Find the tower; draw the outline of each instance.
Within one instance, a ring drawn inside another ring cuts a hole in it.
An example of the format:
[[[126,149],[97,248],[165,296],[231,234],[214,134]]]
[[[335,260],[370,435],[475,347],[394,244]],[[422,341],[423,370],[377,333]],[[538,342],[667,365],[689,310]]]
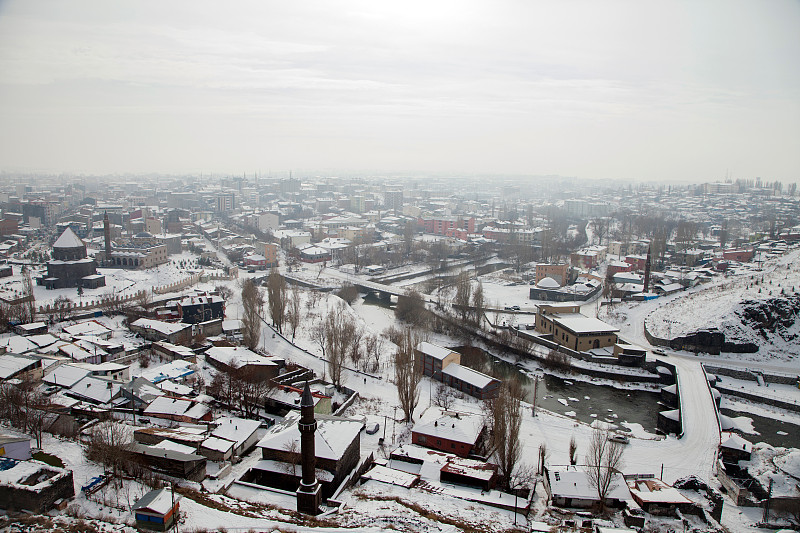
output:
[[[298,426],[301,437],[301,455],[302,477],[300,487],[296,490],[297,506],[297,512],[313,515],[318,515],[321,501],[321,487],[316,478],[315,471],[316,464],[315,447],[315,434],[317,427],[314,412],[314,403],[307,380],[302,394],[300,406],[301,416]]]
[[[110,224],[108,215],[106,210],[103,220],[104,226],[104,233],[105,255],[105,263],[109,264],[111,260],[111,243]]]
[[[651,248],[649,245],[645,265],[643,293],[647,293],[648,291],[650,278],[651,262]]]

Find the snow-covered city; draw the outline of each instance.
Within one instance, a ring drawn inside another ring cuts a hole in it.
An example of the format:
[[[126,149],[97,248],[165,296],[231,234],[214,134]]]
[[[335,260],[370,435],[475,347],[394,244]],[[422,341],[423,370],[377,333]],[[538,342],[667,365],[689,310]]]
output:
[[[793,0],[676,2],[463,0],[441,2],[137,0],[7,0],[0,2],[0,533],[253,532],[784,533],[800,530],[800,140],[800,4]]]

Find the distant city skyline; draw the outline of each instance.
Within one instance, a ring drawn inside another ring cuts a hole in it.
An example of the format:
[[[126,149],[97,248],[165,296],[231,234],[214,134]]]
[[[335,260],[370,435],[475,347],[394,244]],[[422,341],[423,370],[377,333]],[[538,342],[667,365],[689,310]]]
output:
[[[70,2],[9,0],[0,3],[0,170],[109,174],[161,172],[167,174],[280,174],[325,168],[332,174],[410,174],[520,176],[556,175],[579,178],[694,183],[736,178],[791,182],[800,180],[800,38],[800,3],[789,1],[632,2],[415,1],[391,3],[362,2],[112,2],[82,0]]]

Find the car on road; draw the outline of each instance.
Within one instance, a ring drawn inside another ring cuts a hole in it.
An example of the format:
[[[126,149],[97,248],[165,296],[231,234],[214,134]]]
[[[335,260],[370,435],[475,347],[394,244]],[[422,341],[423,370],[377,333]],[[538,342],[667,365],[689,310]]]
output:
[[[667,353],[662,349],[658,348],[654,348],[653,350],[652,348],[652,353],[657,355],[666,356],[667,356]]]
[[[629,440],[628,436],[621,434],[618,433],[613,435],[608,439],[611,441],[623,444],[628,444]]]
[[[505,310],[508,311],[520,311],[520,306],[516,305],[511,305],[513,306],[505,306]]]

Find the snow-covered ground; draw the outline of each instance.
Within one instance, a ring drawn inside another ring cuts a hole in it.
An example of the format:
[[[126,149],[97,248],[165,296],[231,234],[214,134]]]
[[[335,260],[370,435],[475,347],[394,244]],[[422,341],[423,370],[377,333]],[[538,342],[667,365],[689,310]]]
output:
[[[718,277],[708,284],[682,294],[654,310],[647,319],[648,331],[657,337],[673,338],[704,328],[715,327],[726,333],[726,339],[742,342],[753,342],[763,348],[758,354],[744,354],[738,358],[746,357],[755,360],[763,360],[766,356],[775,359],[791,360],[800,350],[800,323],[796,323],[786,331],[784,335],[768,334],[766,338],[744,323],[737,311],[741,310],[742,301],[763,302],[783,295],[793,295],[800,291],[800,270],[797,266],[800,259],[800,249],[794,249],[781,256],[773,258],[764,263],[760,271],[755,267],[744,266],[731,275]]]

